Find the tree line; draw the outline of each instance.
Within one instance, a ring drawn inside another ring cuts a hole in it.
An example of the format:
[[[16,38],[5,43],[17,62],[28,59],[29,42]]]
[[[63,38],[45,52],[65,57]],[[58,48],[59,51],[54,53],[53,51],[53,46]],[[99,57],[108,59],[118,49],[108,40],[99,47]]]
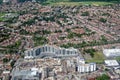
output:
[[[108,2],[113,1],[120,1],[120,0],[69,0],[75,2],[86,1],[106,1]]]
[[[68,0],[72,2],[80,2],[80,1],[107,1],[107,2],[110,2],[110,1],[118,1],[119,2],[120,0]],[[56,2],[64,2],[65,0],[50,0],[50,2],[53,2],[56,1]],[[32,0],[17,0],[18,2],[32,1]],[[49,1],[49,0],[36,0],[37,2],[46,2],[46,1]],[[2,4],[3,0],[0,0],[0,4]],[[67,0],[66,1],[67,1]]]

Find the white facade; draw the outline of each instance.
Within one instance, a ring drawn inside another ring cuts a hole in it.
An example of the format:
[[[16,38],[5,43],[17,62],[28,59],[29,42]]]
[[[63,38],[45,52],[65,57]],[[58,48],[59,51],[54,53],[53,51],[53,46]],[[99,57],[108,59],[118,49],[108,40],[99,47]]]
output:
[[[78,50],[73,48],[65,49],[66,48],[54,47],[49,45],[45,45],[45,46],[35,48],[27,50],[26,52],[25,50],[25,57],[30,57],[28,56],[36,57],[49,56],[61,57],[66,56],[77,56],[78,54]]]
[[[90,63],[88,64],[79,64],[77,67],[77,71],[81,73],[87,72],[91,72],[96,71],[96,63]]]
[[[89,64],[87,64],[86,67],[86,71],[84,72],[89,72]]]
[[[97,69],[95,62],[94,65],[94,69],[92,70],[96,71],[96,67]]]
[[[9,0],[3,0],[4,3],[9,2]]]

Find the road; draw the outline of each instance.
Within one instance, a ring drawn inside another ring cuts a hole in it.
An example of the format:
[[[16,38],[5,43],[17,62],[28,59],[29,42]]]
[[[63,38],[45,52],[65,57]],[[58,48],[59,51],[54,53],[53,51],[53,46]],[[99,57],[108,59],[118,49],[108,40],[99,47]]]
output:
[[[86,49],[93,48],[101,49],[108,48],[112,46],[116,46],[114,47],[119,46],[120,48],[120,43],[115,43],[113,44],[101,45],[97,46],[93,46],[85,47]]]

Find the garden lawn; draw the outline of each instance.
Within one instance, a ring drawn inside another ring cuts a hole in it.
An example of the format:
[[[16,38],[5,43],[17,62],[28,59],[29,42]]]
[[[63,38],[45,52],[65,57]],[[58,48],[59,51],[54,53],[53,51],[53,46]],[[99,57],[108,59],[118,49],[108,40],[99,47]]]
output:
[[[90,59],[86,59],[86,62],[94,62],[99,63],[103,63],[105,59],[105,57],[102,52],[96,52],[95,54],[94,52],[94,57]]]

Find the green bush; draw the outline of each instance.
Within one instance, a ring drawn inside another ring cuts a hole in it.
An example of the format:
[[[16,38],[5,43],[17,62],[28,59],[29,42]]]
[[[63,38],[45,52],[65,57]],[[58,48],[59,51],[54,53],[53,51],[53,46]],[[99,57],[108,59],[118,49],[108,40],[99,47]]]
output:
[[[95,80],[110,80],[110,77],[108,75],[104,74],[101,76],[97,77],[97,79]]]
[[[80,15],[83,16],[89,16],[90,15],[88,11],[84,12]]]
[[[104,23],[108,22],[106,21],[108,20],[104,18],[100,18],[100,21]]]

